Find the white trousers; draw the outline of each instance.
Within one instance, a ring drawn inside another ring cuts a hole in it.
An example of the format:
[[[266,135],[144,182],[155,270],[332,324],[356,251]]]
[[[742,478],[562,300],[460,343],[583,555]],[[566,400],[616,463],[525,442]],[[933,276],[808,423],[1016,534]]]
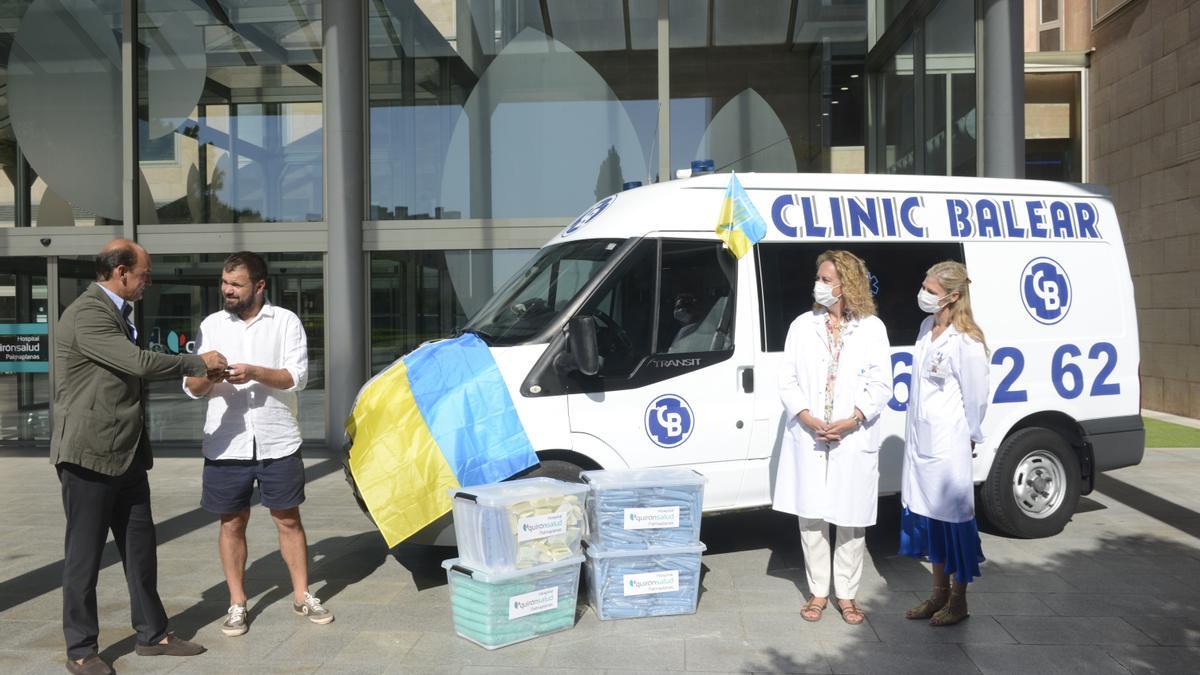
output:
[[[832,572],[834,589],[837,598],[847,600],[855,599],[862,576],[865,547],[865,527],[837,527],[836,544],[833,548]],[[829,523],[823,520],[798,518],[807,579],[810,592],[813,596],[825,597],[829,595],[831,568],[831,546],[829,534]]]

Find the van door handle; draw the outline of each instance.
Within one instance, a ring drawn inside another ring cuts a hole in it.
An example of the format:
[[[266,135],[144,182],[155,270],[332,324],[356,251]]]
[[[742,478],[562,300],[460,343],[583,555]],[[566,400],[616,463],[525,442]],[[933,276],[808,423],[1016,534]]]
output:
[[[744,367],[740,369],[741,385],[742,391],[745,393],[753,393],[754,389],[754,375],[752,367]]]

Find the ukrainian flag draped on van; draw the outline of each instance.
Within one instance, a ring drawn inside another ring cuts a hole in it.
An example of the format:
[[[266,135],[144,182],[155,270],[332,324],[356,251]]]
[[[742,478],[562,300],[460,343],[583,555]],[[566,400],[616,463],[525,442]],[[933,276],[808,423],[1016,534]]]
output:
[[[469,333],[456,338],[427,343],[382,371],[361,389],[345,427],[352,442],[347,463],[360,497],[390,548],[452,510],[449,491],[458,487],[499,482],[539,462],[517,414],[509,393],[489,348],[476,335]]]

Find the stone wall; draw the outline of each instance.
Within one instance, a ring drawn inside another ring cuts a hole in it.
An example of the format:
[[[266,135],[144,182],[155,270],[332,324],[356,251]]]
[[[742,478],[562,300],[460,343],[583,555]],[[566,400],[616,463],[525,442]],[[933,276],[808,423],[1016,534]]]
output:
[[[1093,29],[1094,52],[1089,77],[1090,155],[1091,181],[1108,186],[1123,227],[1135,290],[1140,333],[1144,407],[1200,418],[1200,0],[1138,0]]]

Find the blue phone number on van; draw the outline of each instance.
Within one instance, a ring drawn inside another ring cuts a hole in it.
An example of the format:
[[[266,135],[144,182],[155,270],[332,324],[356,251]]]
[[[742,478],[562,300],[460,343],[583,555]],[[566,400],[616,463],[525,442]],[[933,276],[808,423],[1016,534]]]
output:
[[[1088,347],[1086,360],[1099,363],[1099,370],[1090,383],[1079,364],[1084,351],[1075,344],[1063,344],[1056,349],[1049,362],[1049,379],[1058,395],[1064,399],[1076,399],[1085,392],[1092,397],[1120,395],[1121,391],[1120,383],[1109,381],[1119,359],[1114,345],[1108,342],[1098,342]],[[991,364],[1007,369],[996,388],[990,402],[998,404],[1028,401],[1028,391],[1023,388],[1020,381],[1026,366],[1025,354],[1018,348],[1006,346],[997,349],[992,353]],[[895,352],[891,358],[894,376],[893,387],[894,397],[887,403],[891,409],[902,412],[907,410],[907,399],[912,377],[913,356],[911,352]],[[904,385],[904,400],[899,399],[900,385]]]

